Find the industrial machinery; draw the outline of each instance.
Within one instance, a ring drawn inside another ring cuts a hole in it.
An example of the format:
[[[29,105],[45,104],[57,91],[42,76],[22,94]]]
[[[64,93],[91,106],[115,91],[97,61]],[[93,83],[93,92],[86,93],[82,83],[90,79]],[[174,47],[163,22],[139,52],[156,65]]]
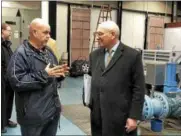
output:
[[[167,117],[181,118],[181,92],[174,96],[176,97],[170,96],[168,96],[163,93],[158,92],[154,92],[153,97],[151,98],[146,95],[145,94],[145,99],[143,111],[143,120],[149,120],[155,118],[159,119],[163,119]]]
[[[142,58],[146,64],[148,61],[163,62],[173,62],[177,63],[181,62],[181,51],[167,50],[143,50],[142,53],[143,53]]]
[[[155,85],[161,85],[163,83],[164,77],[165,67],[167,63],[173,63],[177,64],[177,68],[176,73],[179,73],[181,69],[181,51],[165,50],[143,50],[142,53],[142,57],[145,71],[147,75],[146,76],[146,83],[149,83]],[[161,74],[162,77],[159,77],[162,79],[159,79],[158,74]],[[150,73],[147,74],[147,72],[155,72],[150,75]],[[150,83],[150,79],[152,79],[151,81]]]
[[[146,84],[149,84],[151,87],[150,91],[150,95],[145,95],[145,99],[142,116],[142,119],[145,120],[160,119],[160,120],[164,119],[168,117],[172,117],[176,118],[181,119],[181,90],[179,84],[176,80],[176,76],[177,74],[181,76],[181,51],[173,51],[169,50],[165,51],[155,50],[144,50],[142,54],[143,61],[144,67],[144,71]],[[155,88],[158,86],[163,86],[162,90],[161,91]]]
[[[162,64],[161,67],[161,69],[166,69],[165,83],[160,77],[157,76],[160,76],[160,74],[156,72],[155,73],[153,72],[152,74],[157,74],[157,75],[153,77],[157,77],[159,78],[157,79],[153,78],[153,80],[149,79],[146,80],[149,81],[154,84],[164,83],[164,93],[158,92],[152,89],[152,92],[149,98],[146,94],[145,97],[145,101],[143,111],[143,119],[146,120],[153,118],[153,117],[162,119],[170,116],[175,117],[181,117],[181,91],[178,87],[177,89],[176,75],[176,64],[172,63],[168,63],[166,68],[162,68]],[[158,65],[158,70],[155,71],[157,71],[161,70],[160,69],[160,65]],[[161,75],[162,77],[163,75],[162,71],[160,71]],[[156,81],[159,79],[160,79],[160,81]]]

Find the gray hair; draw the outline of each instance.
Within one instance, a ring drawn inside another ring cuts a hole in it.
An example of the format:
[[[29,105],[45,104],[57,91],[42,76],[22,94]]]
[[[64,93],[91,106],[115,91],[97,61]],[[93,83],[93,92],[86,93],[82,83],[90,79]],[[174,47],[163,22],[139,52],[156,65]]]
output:
[[[104,29],[108,31],[112,31],[116,33],[114,34],[118,37],[119,37],[120,31],[118,25],[113,21],[109,21],[111,20],[103,22],[100,24],[99,23],[99,27]]]

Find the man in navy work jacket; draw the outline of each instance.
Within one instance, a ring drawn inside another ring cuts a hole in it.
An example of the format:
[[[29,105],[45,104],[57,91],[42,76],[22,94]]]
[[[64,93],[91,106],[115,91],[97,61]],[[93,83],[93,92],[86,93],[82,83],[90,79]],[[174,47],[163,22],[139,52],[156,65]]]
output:
[[[140,120],[142,116],[142,111],[144,100],[144,95],[145,91],[144,86],[144,82],[143,67],[140,53],[134,49],[125,45],[119,41],[119,29],[115,22],[111,21],[107,21],[100,24],[96,33],[97,38],[100,48],[94,51],[90,55],[90,70],[89,74],[92,76],[91,89],[90,110],[91,108],[91,128],[92,136],[136,136],[137,131],[137,120]]]
[[[12,87],[15,92],[15,97],[17,116],[18,123],[20,124],[22,136],[55,136],[56,134],[58,124],[60,116],[61,106],[59,98],[57,91],[57,82],[62,80],[64,78],[64,74],[68,69],[67,65],[63,65],[59,66],[56,58],[50,48],[46,45],[50,37],[50,28],[49,24],[46,24],[42,19],[36,18],[31,23],[29,27],[29,40],[25,40],[14,53],[10,61],[8,68],[8,77]]]

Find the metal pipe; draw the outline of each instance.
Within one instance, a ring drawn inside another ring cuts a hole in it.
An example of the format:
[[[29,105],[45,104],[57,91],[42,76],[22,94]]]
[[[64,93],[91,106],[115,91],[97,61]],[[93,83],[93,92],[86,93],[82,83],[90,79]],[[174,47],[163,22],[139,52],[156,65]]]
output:
[[[168,63],[166,69],[166,79],[164,85],[164,93],[175,92],[179,91],[177,89],[176,74],[176,64],[174,63]]]
[[[165,118],[170,117],[180,118],[181,116],[181,93],[176,93],[176,97],[169,97],[164,94],[165,93],[158,92],[154,92],[153,98],[151,98],[146,95],[145,96],[145,100],[143,109],[142,118],[144,120],[149,120],[153,118],[161,119]]]
[[[161,103],[162,102],[157,99],[152,99],[153,107],[154,107],[154,111],[152,112],[154,112],[154,116],[158,116],[161,115],[163,108]]]
[[[173,22],[177,22],[177,1],[173,1],[173,13],[172,14],[173,18]]]

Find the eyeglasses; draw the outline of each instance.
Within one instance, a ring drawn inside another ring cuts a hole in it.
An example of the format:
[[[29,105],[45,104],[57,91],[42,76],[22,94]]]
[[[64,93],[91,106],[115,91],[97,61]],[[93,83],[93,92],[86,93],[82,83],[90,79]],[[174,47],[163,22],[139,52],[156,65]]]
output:
[[[102,32],[94,32],[93,35],[96,36],[100,37],[106,34],[107,33],[111,33],[109,31],[104,33]]]
[[[100,32],[94,32],[93,35],[95,36],[99,36],[99,37],[104,35],[106,33]]]

